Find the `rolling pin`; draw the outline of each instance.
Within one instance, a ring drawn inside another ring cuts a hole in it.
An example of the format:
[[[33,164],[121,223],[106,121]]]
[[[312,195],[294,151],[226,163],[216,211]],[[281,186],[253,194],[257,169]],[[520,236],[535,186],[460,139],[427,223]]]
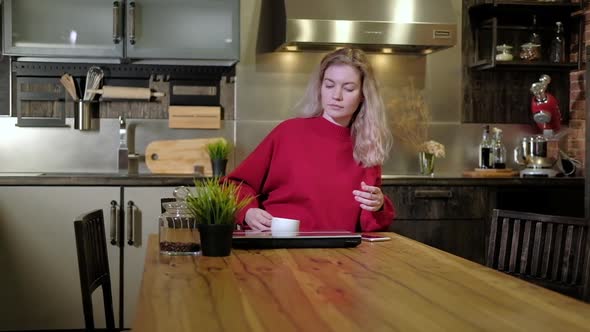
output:
[[[148,88],[129,87],[111,86],[104,86],[100,89],[88,89],[88,91],[92,93],[101,94],[103,98],[108,99],[131,99],[148,100],[152,97],[162,97],[166,94],[162,92],[153,91]]]

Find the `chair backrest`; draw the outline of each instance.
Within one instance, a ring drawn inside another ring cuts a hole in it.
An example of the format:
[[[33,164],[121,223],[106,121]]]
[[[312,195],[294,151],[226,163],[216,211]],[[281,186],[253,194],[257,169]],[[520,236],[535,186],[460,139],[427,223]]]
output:
[[[102,210],[96,210],[80,216],[74,221],[75,234],[83,307],[86,331],[94,331],[94,319],[92,301],[92,294],[100,285],[102,287],[106,324],[108,331],[115,331],[115,325],[112,296],[104,223],[104,216]]]
[[[567,295],[587,301],[588,265],[588,225],[585,219],[581,218],[557,216],[493,209],[486,261],[486,265],[493,268],[516,276]]]

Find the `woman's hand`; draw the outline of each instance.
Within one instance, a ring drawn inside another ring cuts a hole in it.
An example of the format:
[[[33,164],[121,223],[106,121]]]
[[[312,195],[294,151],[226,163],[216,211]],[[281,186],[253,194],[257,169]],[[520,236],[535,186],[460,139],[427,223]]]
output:
[[[249,227],[253,230],[266,230],[270,229],[272,219],[272,215],[266,211],[262,209],[258,208],[251,208],[247,210],[245,217],[245,221]]]
[[[382,192],[380,188],[375,186],[368,186],[365,182],[361,182],[361,190],[354,190],[353,195],[355,196],[355,200],[359,202],[362,209],[370,211],[377,211],[381,209],[384,203],[384,197]]]

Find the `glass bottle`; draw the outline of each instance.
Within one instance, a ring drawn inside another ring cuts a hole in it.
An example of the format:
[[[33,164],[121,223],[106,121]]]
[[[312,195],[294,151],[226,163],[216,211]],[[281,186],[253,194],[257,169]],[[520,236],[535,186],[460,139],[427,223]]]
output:
[[[542,46],[541,41],[541,37],[538,31],[536,15],[533,15],[533,20],[531,30],[531,34],[528,41],[532,44],[537,45],[540,47]]]
[[[554,35],[551,41],[550,56],[550,61],[554,63],[561,63],[565,61],[565,42],[564,37],[563,26],[561,22],[556,22],[556,27]]]
[[[479,163],[478,168],[485,169],[492,168],[491,153],[491,142],[489,134],[489,125],[485,125],[483,131],[482,138],[481,142],[479,146]]]
[[[492,156],[492,160],[493,168],[498,169],[506,169],[506,149],[502,141],[502,130],[498,128],[493,128],[493,133]]]
[[[196,220],[190,212],[188,208],[185,200],[188,193],[188,189],[184,187],[175,188],[174,194],[176,201],[167,202],[162,204],[166,211],[159,216],[159,240],[160,254],[169,255],[197,255],[200,251],[200,246],[199,233],[197,229]]]

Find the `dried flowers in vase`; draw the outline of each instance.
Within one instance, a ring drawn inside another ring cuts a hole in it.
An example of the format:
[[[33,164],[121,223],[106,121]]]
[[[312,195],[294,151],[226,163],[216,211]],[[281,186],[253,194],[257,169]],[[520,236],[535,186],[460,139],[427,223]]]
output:
[[[431,120],[431,116],[423,95],[416,89],[411,79],[409,86],[402,88],[399,94],[395,97],[391,99],[387,105],[390,115],[390,124],[394,138],[413,151],[419,152],[423,143],[427,141],[429,134],[429,124]]]
[[[423,95],[415,88],[413,80],[410,79],[410,83],[408,87],[403,88],[397,96],[393,98],[387,105],[392,120],[390,124],[393,136],[409,149],[417,153],[419,157],[420,173],[426,175],[434,175],[434,162],[435,158],[441,158],[445,157],[445,146],[438,142],[429,139],[429,126],[431,119],[431,115],[426,103]]]
[[[444,158],[445,156],[445,149],[444,145],[440,143],[433,140],[429,140],[429,141],[423,143],[420,148],[418,152],[423,152],[434,155],[434,157],[439,158]]]

